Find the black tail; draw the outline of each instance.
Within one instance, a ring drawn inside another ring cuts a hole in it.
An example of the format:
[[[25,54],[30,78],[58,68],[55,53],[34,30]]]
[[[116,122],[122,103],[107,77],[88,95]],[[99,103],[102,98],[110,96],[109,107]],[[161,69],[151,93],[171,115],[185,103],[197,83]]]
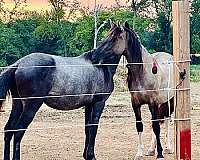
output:
[[[0,111],[3,110],[3,102],[5,101],[6,97],[6,96],[8,92],[11,88],[14,83],[15,85],[14,76],[16,69],[17,65],[13,65],[9,67],[12,67],[10,68],[9,68],[4,71],[0,74]]]
[[[158,110],[158,119],[164,119],[166,117],[167,118],[171,116],[171,115],[174,111],[174,98],[171,98],[170,101],[170,112],[169,114],[169,109],[168,102],[161,104]],[[163,123],[165,121],[162,120],[159,122]]]

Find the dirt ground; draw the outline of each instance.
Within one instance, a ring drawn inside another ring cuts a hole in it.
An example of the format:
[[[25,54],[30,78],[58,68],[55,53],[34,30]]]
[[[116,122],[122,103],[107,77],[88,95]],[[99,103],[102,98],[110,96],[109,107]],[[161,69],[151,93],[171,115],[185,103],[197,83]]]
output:
[[[22,142],[22,160],[82,160],[82,153],[84,145],[84,110],[80,109],[71,111],[59,111],[51,109],[43,105],[42,107],[36,116],[25,135]],[[107,102],[106,107],[102,116],[101,121],[96,140],[96,158],[99,160],[132,160],[137,151],[137,138],[138,138],[134,122],[134,115],[131,107],[129,94],[113,94]],[[200,110],[192,110],[192,160],[199,160],[200,154]],[[200,83],[191,83],[192,99],[192,107],[200,107]],[[146,153],[149,146],[151,138],[151,128],[149,122],[144,122],[144,133],[143,138]],[[0,113],[0,130],[1,132],[8,118],[10,109],[7,105],[5,113]],[[142,109],[143,119],[146,120],[150,120],[150,113],[145,105]],[[3,133],[0,132],[0,157],[3,157]],[[166,160],[174,160],[173,155],[165,155]],[[143,160],[152,160],[156,157],[149,157],[145,156]],[[162,129],[162,141],[164,136],[163,134],[164,129]],[[173,129],[173,123],[171,123],[171,128]],[[173,130],[171,134],[173,135]]]

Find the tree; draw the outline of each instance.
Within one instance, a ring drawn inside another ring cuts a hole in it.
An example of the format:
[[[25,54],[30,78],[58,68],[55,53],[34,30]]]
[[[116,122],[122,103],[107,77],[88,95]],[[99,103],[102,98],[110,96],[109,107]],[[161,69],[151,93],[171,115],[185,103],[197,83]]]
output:
[[[13,7],[11,8],[5,7],[5,2],[2,0],[0,0],[0,19],[4,20],[5,21],[11,21],[16,19],[23,18],[25,14],[25,9],[24,9],[26,6],[26,0],[15,0],[11,1],[13,2]]]
[[[35,43],[36,43],[34,38],[34,34],[33,33],[35,29],[36,29],[39,24],[39,21],[37,17],[29,17],[31,18],[23,19],[19,19],[15,21],[12,21],[7,24],[8,27],[14,31],[15,31],[15,35],[16,34],[19,36],[23,43],[22,44],[24,47],[24,49],[22,53],[21,52],[21,56],[24,56],[30,53],[35,52]]]
[[[19,35],[15,33],[15,31],[9,28],[4,24],[1,23],[0,26],[0,60],[1,65],[9,65],[13,63],[20,58],[21,58],[21,53],[23,53],[24,49],[23,42]]]
[[[44,18],[34,31],[34,36],[36,44],[35,43],[35,48],[36,52],[41,52],[58,55],[67,56],[72,56],[72,52],[69,46],[72,38],[73,38],[75,28],[75,24],[67,21],[60,21],[58,24],[57,21],[49,21],[49,20]]]
[[[63,8],[65,5],[65,4],[64,0],[49,0],[49,2],[52,6],[52,9],[50,15],[52,16],[52,20],[55,20],[58,24],[63,17],[64,17],[65,13]]]
[[[93,16],[83,16],[85,17],[78,18],[75,24],[76,26],[75,30],[74,31],[74,35],[70,42],[70,48],[72,51],[74,56],[75,55],[80,55],[82,53],[90,50],[93,49],[94,31],[94,25]]]
[[[199,31],[200,25],[200,1],[198,0],[193,0],[192,2],[191,11],[192,15],[191,16],[191,26],[190,24],[191,28],[191,53],[200,53],[200,29]]]

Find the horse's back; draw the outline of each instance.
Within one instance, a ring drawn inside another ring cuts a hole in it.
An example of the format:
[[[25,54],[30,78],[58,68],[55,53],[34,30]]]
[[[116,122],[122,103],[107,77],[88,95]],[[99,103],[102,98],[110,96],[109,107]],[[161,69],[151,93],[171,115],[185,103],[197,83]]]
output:
[[[162,62],[173,61],[173,56],[170,54],[166,52],[156,52],[151,55],[154,57],[154,60],[155,58],[158,62]]]
[[[53,73],[53,78],[52,87],[49,93],[49,96],[53,96],[61,95],[61,97],[57,98],[51,98],[46,100],[45,103],[50,107],[62,110],[69,110],[78,108],[92,102],[94,96],[92,95],[99,91],[100,93],[99,86],[101,86],[100,89],[103,89],[104,84],[103,77],[104,77],[103,72],[102,72],[96,67],[91,64],[91,62],[87,61],[81,57],[74,57],[76,58],[69,57],[65,57],[65,59],[60,59],[59,57],[55,57],[55,61],[57,65],[56,69]]]
[[[171,54],[164,52],[157,52],[153,54],[152,55],[156,61],[157,65],[158,64],[159,71],[158,72],[160,78],[159,87],[160,89],[169,88],[173,88],[175,87],[174,80],[174,69],[173,56]],[[171,99],[174,95],[174,91],[170,91],[169,97],[168,96],[168,92],[161,92],[159,93],[161,101],[165,102],[166,101],[170,98]]]

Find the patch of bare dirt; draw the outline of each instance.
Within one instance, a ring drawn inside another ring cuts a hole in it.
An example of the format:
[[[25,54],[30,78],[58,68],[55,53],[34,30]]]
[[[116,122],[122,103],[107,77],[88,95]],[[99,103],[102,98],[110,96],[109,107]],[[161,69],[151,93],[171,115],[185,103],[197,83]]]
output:
[[[46,106],[42,106],[25,135],[22,142],[22,160],[78,160],[82,159],[82,153],[84,146],[84,109],[80,109],[71,111],[59,111],[51,109]],[[131,106],[129,94],[113,94],[107,102],[106,107],[102,116],[101,121],[96,140],[96,158],[99,160],[132,160],[137,151],[137,146],[138,138],[134,122],[135,118]],[[200,156],[200,111],[194,109],[191,114],[192,118],[192,152],[193,160],[198,160]],[[191,88],[192,106],[200,106],[200,83],[192,83]],[[150,143],[152,130],[148,121],[144,125],[144,130],[143,139],[146,153]],[[0,113],[0,128],[2,132],[9,115],[10,104],[8,103],[5,113]],[[150,114],[147,106],[142,107],[142,115],[144,120],[150,120]],[[0,133],[0,157],[3,157],[3,133]],[[165,160],[170,160],[174,159],[172,155],[165,155]],[[145,156],[143,160],[151,160],[156,158],[154,157],[149,157]],[[162,127],[162,144],[164,137],[164,130]],[[173,129],[173,122],[170,127]]]

